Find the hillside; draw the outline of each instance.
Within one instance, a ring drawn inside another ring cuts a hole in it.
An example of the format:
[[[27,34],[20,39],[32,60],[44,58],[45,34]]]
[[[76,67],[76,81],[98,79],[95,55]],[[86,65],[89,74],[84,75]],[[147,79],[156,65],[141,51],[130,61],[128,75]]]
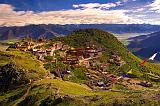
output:
[[[25,51],[19,49],[20,47],[14,48],[15,45],[10,47],[5,51],[0,51],[0,83],[3,87],[5,85],[6,89],[0,92],[0,105],[3,106],[44,106],[87,106],[119,106],[123,105],[152,106],[150,105],[159,106],[159,74],[159,65],[147,64],[143,66],[138,64],[142,61],[127,50],[128,49],[111,34],[107,32],[97,29],[84,29],[82,30],[78,30],[73,32],[69,35],[65,37],[60,37],[56,38],[51,41],[40,42],[36,41],[32,41],[32,46],[39,44],[38,48],[47,50],[54,45],[58,48],[58,44],[62,44],[70,48],[63,50],[61,50],[65,48],[63,47],[55,50],[55,55],[46,57],[42,60],[36,57],[39,57],[32,53],[30,49],[29,50],[25,48]],[[87,50],[96,51],[99,53],[95,56],[91,56],[80,58],[85,54],[80,55],[79,49],[80,51],[84,50],[84,54]],[[79,58],[79,64],[71,62],[66,63],[65,57],[70,59],[74,55],[76,50],[78,50],[78,54],[75,55]],[[68,77],[64,75],[59,76],[54,73],[58,70],[61,71],[67,70],[72,73]],[[144,81],[151,82],[153,86],[147,87],[139,84]],[[133,73],[128,77],[122,77],[122,74],[125,74],[132,69]],[[88,61],[90,65],[84,64],[82,66],[83,61]],[[97,84],[89,85],[88,83],[94,82],[94,80]],[[22,45],[26,43],[21,41],[18,45]],[[64,56],[64,53],[68,53],[68,57]],[[8,83],[3,82],[8,80]],[[6,77],[9,75],[11,77]],[[100,84],[103,82],[105,84]]]
[[[149,68],[146,67],[148,66],[141,66],[138,64],[142,61],[134,55],[120,42],[111,34],[103,31],[102,30],[94,29],[87,29],[85,30],[79,30],[74,32],[68,36],[64,38],[61,38],[62,42],[64,42],[74,47],[83,47],[87,46],[88,43],[92,43],[98,45],[100,45],[106,49],[106,52],[104,54],[104,59],[108,59],[112,51],[113,52],[118,52],[119,54],[122,58],[127,64],[124,65],[123,68],[119,68],[123,70],[125,73],[126,69],[132,69],[136,71],[137,69],[137,73],[150,72]],[[156,68],[155,70],[157,70]],[[157,73],[159,73],[158,71]]]
[[[129,39],[133,41],[128,45],[129,48],[134,49],[139,48],[138,50],[134,52],[135,55],[140,56],[144,58],[147,58],[156,52],[159,52],[160,50],[160,46],[159,48],[160,42],[159,43],[160,37],[160,32],[155,32],[157,33],[152,33],[150,34],[137,37],[135,37]],[[160,56],[158,54],[155,59],[158,60],[160,60]]]
[[[75,25],[71,24],[67,25],[56,25],[52,24],[46,25],[42,24],[40,25],[34,25],[22,26],[4,27],[0,27],[0,40],[4,40],[20,38],[30,35],[33,38],[37,38],[41,36],[45,36],[47,38],[54,38],[54,37],[67,35],[73,31],[77,29],[94,28],[102,29],[102,30],[114,33],[121,33],[119,34],[128,33],[149,33],[159,31],[160,26],[145,24],[81,24]]]
[[[1,88],[2,92],[4,90],[12,89],[18,86],[29,83],[30,80],[36,80],[41,79],[47,76],[48,73],[49,75],[49,72],[43,68],[43,64],[39,60],[38,61],[34,55],[23,52],[18,50],[13,50],[11,49],[7,51],[0,51],[0,72],[1,70],[0,76],[1,76],[0,80],[0,84],[1,86],[4,85]]]

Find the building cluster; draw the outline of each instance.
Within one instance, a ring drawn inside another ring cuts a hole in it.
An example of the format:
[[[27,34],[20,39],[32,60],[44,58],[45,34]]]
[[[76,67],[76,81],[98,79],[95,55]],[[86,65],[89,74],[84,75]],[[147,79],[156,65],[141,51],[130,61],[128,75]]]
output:
[[[111,85],[115,83],[117,83],[117,82],[119,79],[120,78],[115,75],[107,72],[103,72],[99,73],[100,72],[93,72],[95,73],[91,72],[90,73],[86,73],[86,75],[91,79],[87,82],[86,83],[89,87],[95,90],[103,89],[102,90],[110,89]]]
[[[11,45],[11,48],[15,48],[20,50],[23,51],[27,51],[31,49],[32,48],[34,48],[35,44],[32,42],[18,42],[13,45]]]
[[[15,48],[23,51],[27,51],[32,53],[37,56],[39,60],[45,60],[45,57],[48,56],[53,56],[51,57],[60,56],[62,59],[63,63],[71,65],[84,65],[89,67],[90,66],[89,61],[91,59],[96,58],[102,55],[103,50],[104,51],[102,48],[98,48],[98,49],[93,47],[79,48],[74,48],[62,43],[63,42],[57,41],[58,42],[53,42],[51,43],[49,48],[44,48],[44,45],[48,45],[46,44],[48,43],[40,41],[42,42],[20,42],[16,43],[10,47]]]
[[[60,42],[55,42],[48,48],[41,48],[43,47],[37,48],[33,48],[31,51],[33,54],[37,56],[39,60],[45,60],[44,57],[49,56],[55,56],[56,54],[56,50],[64,50],[69,48],[69,46],[68,45],[64,45]]]
[[[82,64],[80,65],[85,65],[87,67],[91,66],[90,65],[89,60],[100,57],[102,54],[103,50],[101,49],[96,49],[92,47],[89,47],[85,48],[72,48],[66,51],[66,62],[71,65]]]
[[[109,60],[109,63],[119,65],[117,66],[121,66],[125,64],[125,61],[122,60],[120,56],[119,56],[117,52],[112,52],[112,54]]]
[[[69,49],[69,46],[67,45],[65,45],[60,42],[55,42],[48,48],[46,48],[42,47],[48,43],[44,42],[40,41],[42,42],[21,42],[15,43],[15,44],[11,46],[11,48],[15,48],[20,50],[23,51],[27,51],[32,53],[37,56],[39,60],[44,60],[44,57],[47,56],[55,56],[56,52],[54,51],[58,50],[62,50],[64,51]]]
[[[20,50],[29,52],[33,54],[38,57],[38,59],[42,61],[46,61],[46,58],[44,58],[48,56],[53,58],[52,59],[51,62],[57,63],[55,62],[61,62],[69,66],[85,66],[88,70],[88,72],[86,72],[86,76],[90,79],[86,84],[92,88],[94,89],[99,88],[104,89],[108,89],[109,86],[116,82],[117,78],[117,77],[112,74],[107,73],[106,70],[109,68],[110,64],[115,64],[119,66],[121,66],[125,63],[118,54],[119,53],[113,52],[108,62],[103,63],[98,60],[102,55],[104,51],[107,51],[105,49],[101,47],[89,46],[85,48],[76,48],[70,47],[70,46],[59,41],[53,42],[39,41],[41,42],[23,42],[15,43],[12,47]],[[65,68],[58,68],[53,70],[52,70],[55,76],[63,79],[65,76],[69,77],[72,75],[71,71]],[[58,60],[57,56],[58,57],[62,58]],[[46,45],[50,45],[48,46],[46,48]]]

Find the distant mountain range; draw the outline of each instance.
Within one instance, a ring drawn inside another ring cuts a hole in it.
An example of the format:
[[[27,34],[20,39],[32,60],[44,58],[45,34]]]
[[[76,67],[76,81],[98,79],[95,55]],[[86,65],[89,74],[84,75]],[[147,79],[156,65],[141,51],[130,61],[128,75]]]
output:
[[[131,38],[128,40],[132,40],[130,44],[128,46],[130,49],[135,50],[134,53],[135,54],[142,57],[146,58],[150,56],[156,52],[160,52],[160,32],[156,32],[154,33],[153,33],[146,35],[139,36]],[[157,57],[156,55],[156,60],[160,60],[160,55],[159,53]]]
[[[124,33],[149,33],[153,32],[160,31],[160,26],[156,25],[142,24],[81,24],[77,25],[73,24],[65,25],[56,25],[52,24],[46,25],[42,24],[40,25],[33,25],[23,26],[5,27],[0,27],[0,40],[15,39],[15,38],[24,37],[29,35],[34,38],[38,38],[40,36],[45,36],[47,38],[53,38],[57,36],[63,36],[67,35],[73,31],[78,29],[91,28],[96,28],[113,33],[121,34]]]
[[[4,40],[17,38],[22,37],[28,36],[28,35],[34,38],[37,38],[41,36],[45,36],[47,38],[53,38],[57,36],[61,36],[66,35],[74,30],[76,28],[69,28],[59,25],[27,25],[29,26],[13,27],[0,27],[0,40]]]

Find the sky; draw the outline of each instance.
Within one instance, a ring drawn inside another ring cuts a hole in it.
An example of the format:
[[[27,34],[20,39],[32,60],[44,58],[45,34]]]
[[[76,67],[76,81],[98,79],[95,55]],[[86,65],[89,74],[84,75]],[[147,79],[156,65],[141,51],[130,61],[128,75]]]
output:
[[[61,25],[68,24],[144,24],[142,23],[149,24],[153,24],[160,25],[160,0],[0,0],[0,26],[22,26],[32,24],[63,24]]]

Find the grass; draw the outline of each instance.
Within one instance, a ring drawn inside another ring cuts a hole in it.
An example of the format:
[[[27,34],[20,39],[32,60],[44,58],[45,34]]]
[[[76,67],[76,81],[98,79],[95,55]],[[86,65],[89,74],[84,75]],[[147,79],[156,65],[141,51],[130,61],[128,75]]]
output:
[[[0,66],[4,66],[5,65],[8,63],[9,63],[9,58],[5,56],[0,56]]]
[[[21,51],[14,49],[9,49],[9,51],[6,51],[0,52],[0,58],[3,58],[0,61],[0,63],[1,61],[0,66],[2,66],[10,62],[12,62],[16,64],[17,66],[22,68],[26,70],[27,71],[26,73],[28,74],[28,78],[30,79],[35,78],[42,78],[42,77],[47,75],[48,73],[49,75],[49,71],[48,71],[43,67],[43,63],[36,58],[37,57],[29,53]]]
[[[87,87],[87,86],[83,84],[79,84],[70,82],[57,79],[47,79],[40,81],[36,82],[36,85],[47,84],[52,83],[50,84],[54,84],[52,85],[58,89],[60,89],[61,92],[59,92],[63,95],[67,95],[65,94],[72,95],[89,95],[94,94],[91,90],[91,89]]]
[[[5,51],[8,47],[8,45],[6,45],[0,44],[0,51]]]
[[[67,80],[78,83],[84,83],[87,79],[86,75],[85,74],[86,69],[82,67],[78,67],[80,68],[75,68],[70,71],[73,73],[73,76],[72,76],[68,78],[65,79]]]
[[[15,100],[19,99],[22,95],[23,97],[24,92],[25,93],[27,89],[27,87],[23,86],[25,87],[22,87],[19,89],[14,90],[6,92],[7,93],[1,93],[0,96],[0,102],[1,106],[4,106],[2,105],[7,104],[7,106],[12,106],[14,104]]]
[[[28,106],[33,105],[38,105],[42,104],[42,102],[49,100],[53,102],[53,103],[61,96],[63,97],[67,95],[70,97],[63,100],[58,103],[58,106],[64,106],[67,104],[70,106],[77,106],[81,105],[92,106],[96,106],[105,105],[110,106],[117,105],[115,106],[121,105],[134,106],[134,105],[138,106],[142,105],[143,106],[158,106],[160,103],[158,100],[158,98],[153,100],[153,98],[160,94],[157,90],[157,92],[153,91],[129,92],[123,92],[103,91],[93,91],[85,85],[64,81],[57,79],[43,79],[45,80],[40,80],[35,82],[32,87],[28,95],[23,101],[18,104],[21,106],[23,105]],[[3,95],[0,96],[3,100],[9,98],[19,92],[15,92],[14,94],[12,93],[6,94],[2,96]],[[121,86],[117,85],[115,86],[121,89],[123,87]],[[11,102],[14,103],[15,103],[15,101]],[[71,98],[73,99],[68,99]]]
[[[0,41],[1,43],[10,44],[8,45],[13,44],[17,42],[21,40],[19,39],[12,39],[10,40],[6,40]]]

